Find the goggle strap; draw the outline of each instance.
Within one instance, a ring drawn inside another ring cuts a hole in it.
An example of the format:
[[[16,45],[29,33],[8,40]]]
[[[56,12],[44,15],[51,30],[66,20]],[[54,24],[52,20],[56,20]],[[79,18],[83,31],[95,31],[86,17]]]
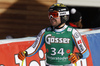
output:
[[[60,16],[69,15],[69,11],[66,11],[62,12],[58,12],[59,17]]]

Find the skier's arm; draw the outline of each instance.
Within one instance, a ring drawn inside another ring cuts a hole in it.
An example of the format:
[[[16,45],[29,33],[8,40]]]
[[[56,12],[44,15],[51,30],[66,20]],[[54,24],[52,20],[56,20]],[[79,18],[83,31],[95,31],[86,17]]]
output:
[[[82,59],[84,59],[88,57],[89,56],[89,52],[82,38],[80,34],[77,30],[73,29],[73,33],[72,31],[73,36],[73,40],[75,44],[75,45],[79,51],[82,55],[83,56]]]
[[[75,45],[79,51],[79,54],[78,52],[76,53],[71,53],[68,57],[69,61],[71,61],[71,63],[75,63],[80,59],[84,59],[88,57],[89,56],[89,52],[81,36],[78,32],[79,31],[77,31],[74,29],[73,28],[72,35],[73,38],[72,38]]]
[[[20,60],[24,60],[25,57],[27,57],[31,56],[35,54],[40,50],[44,43],[44,37],[45,29],[42,29],[44,30],[40,30],[42,31],[38,34],[36,39],[32,46],[30,46],[27,50],[19,52],[18,57]]]
[[[37,36],[36,40],[35,41],[32,46],[31,46],[26,50],[27,54],[27,56],[31,56],[35,54],[40,50],[44,43],[44,35],[45,29],[43,29]]]

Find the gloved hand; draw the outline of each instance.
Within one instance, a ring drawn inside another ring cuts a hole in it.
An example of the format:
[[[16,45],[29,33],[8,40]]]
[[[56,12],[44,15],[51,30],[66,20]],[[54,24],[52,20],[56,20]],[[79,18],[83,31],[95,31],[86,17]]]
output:
[[[27,51],[26,53],[26,51],[21,51],[18,53],[18,57],[20,60],[24,60],[26,56]]]
[[[68,60],[72,62],[70,63],[75,63],[84,56],[80,53],[72,53],[68,56]]]

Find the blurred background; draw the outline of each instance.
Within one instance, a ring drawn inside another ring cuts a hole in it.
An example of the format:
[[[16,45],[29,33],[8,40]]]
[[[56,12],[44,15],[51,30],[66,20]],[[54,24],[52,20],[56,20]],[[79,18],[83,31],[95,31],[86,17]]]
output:
[[[65,4],[68,5],[69,9],[73,8],[73,7],[75,8],[82,13],[83,18],[82,21],[83,26],[84,30],[86,28],[95,28],[100,27],[100,2],[99,0],[95,1],[97,0],[92,1],[94,0],[88,0],[86,4],[85,1],[86,0],[0,0],[0,39],[11,38],[18,38],[31,36],[35,36],[39,33],[41,29],[45,28],[50,25],[48,17],[48,9],[52,4],[56,3],[60,3],[60,2]],[[95,4],[90,4],[89,6],[89,2],[90,3],[92,2]]]

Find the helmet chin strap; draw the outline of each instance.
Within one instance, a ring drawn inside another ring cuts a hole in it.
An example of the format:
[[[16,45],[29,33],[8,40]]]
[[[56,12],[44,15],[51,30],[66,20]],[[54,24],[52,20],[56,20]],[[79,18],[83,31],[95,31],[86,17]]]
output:
[[[63,28],[65,24],[64,22],[63,24],[61,24],[60,26],[54,27],[57,29]]]

